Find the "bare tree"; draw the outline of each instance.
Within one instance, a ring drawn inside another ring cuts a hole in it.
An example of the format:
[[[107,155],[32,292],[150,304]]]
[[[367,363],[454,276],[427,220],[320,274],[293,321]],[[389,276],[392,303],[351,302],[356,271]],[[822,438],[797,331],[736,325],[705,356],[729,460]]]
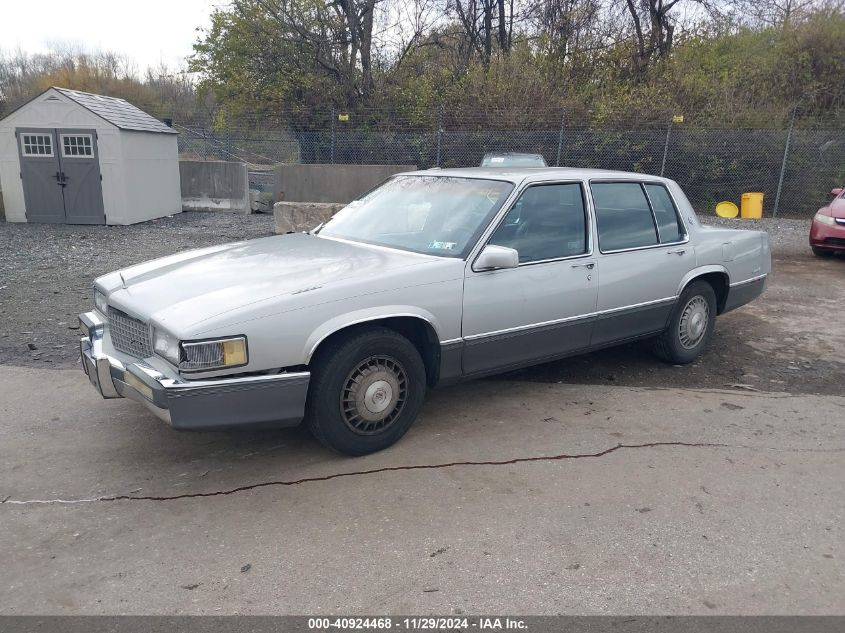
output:
[[[625,0],[627,10],[633,29],[636,48],[635,65],[639,72],[646,70],[652,59],[668,56],[674,43],[677,15],[682,8],[694,7],[710,12],[717,12],[716,2],[708,0]]]
[[[468,41],[476,52],[485,62],[489,62],[495,48],[506,55],[510,52],[513,42],[513,33],[515,14],[519,9],[514,0],[449,0],[446,9],[456,16]]]
[[[754,26],[760,25],[764,26],[783,27],[802,20],[813,10],[842,10],[845,3],[841,0],[733,0],[738,14],[744,22],[749,23]]]

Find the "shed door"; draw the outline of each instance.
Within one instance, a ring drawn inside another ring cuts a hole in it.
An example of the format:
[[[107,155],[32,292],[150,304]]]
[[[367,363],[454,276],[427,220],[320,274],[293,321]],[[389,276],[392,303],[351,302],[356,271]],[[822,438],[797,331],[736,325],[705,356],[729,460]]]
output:
[[[60,184],[61,178],[61,169],[55,129],[17,129],[17,135],[27,220],[31,222],[52,223],[62,223],[66,222],[62,188]]]
[[[17,129],[17,133],[27,220],[31,222],[81,224],[104,224],[105,220],[96,131],[92,129]]]
[[[105,224],[101,178],[97,145],[96,130],[66,129],[58,129],[57,136],[60,160],[66,222],[70,224]]]

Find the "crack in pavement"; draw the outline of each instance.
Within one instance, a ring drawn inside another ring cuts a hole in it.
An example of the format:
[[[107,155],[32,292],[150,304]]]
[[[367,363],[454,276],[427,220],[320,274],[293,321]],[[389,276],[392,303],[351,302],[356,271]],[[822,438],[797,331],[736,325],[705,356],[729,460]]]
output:
[[[365,470],[353,471],[303,478],[295,480],[276,480],[256,483],[219,491],[188,493],[166,496],[136,496],[120,494],[78,499],[18,500],[6,498],[0,500],[0,505],[29,505],[74,504],[122,501],[171,501],[194,498],[225,496],[267,487],[282,486],[294,486],[308,483],[323,482],[339,478],[363,476],[388,472],[441,469],[464,466],[500,466],[536,462],[546,462],[576,459],[600,458],[624,449],[640,449],[666,447],[707,448],[729,448],[751,450],[764,450],[798,452],[845,452],[845,448],[817,449],[787,449],[718,443],[671,441],[634,444],[618,444],[596,453],[568,454],[564,453],[555,455],[521,457],[502,460],[461,461],[432,464],[389,466]]]

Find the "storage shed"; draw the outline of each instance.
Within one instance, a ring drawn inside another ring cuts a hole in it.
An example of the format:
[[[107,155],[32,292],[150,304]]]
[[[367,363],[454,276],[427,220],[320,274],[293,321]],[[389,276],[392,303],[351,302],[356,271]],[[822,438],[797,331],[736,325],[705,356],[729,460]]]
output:
[[[0,120],[0,183],[7,221],[79,224],[131,224],[181,212],[181,201],[177,133],[170,127],[122,99],[53,87],[12,112]]]

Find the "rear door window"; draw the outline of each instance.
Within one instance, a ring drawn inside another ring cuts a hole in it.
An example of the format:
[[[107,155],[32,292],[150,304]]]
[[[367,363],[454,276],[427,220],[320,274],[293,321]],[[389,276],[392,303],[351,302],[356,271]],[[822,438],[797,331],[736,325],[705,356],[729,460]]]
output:
[[[600,249],[605,252],[610,251],[650,246],[658,244],[658,236],[649,202],[641,185],[635,182],[619,182],[617,183],[591,183],[592,196],[594,201],[597,224],[598,237]]]

